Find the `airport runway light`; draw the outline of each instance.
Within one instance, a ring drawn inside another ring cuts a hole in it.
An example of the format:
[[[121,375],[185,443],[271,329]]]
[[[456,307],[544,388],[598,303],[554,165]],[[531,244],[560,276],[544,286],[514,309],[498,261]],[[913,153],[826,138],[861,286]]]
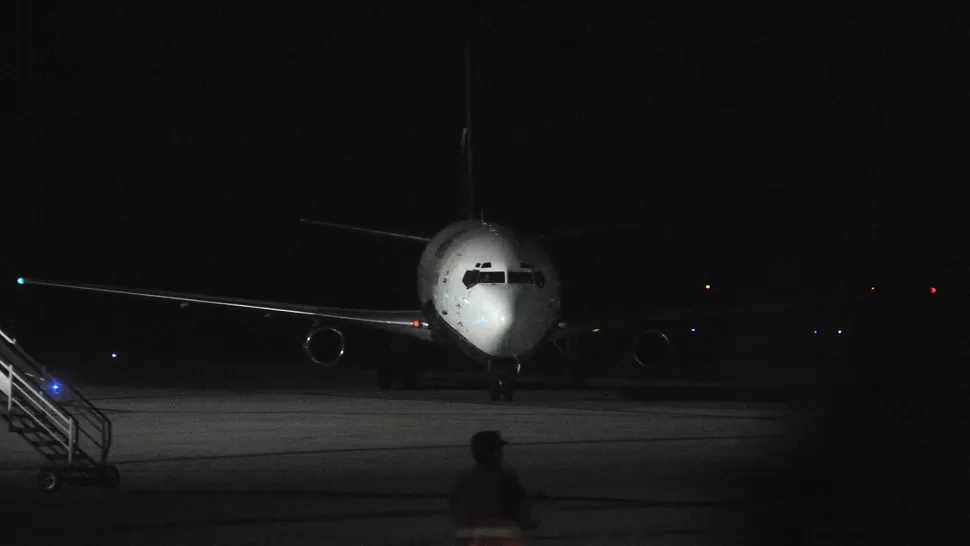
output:
[[[17,282],[19,285],[23,285],[25,283],[25,279],[23,277],[19,277],[17,280]]]
[[[875,287],[873,285],[870,289],[870,291],[875,291]]]
[[[695,328],[691,328],[691,332],[696,332],[696,329]]]
[[[705,287],[706,290],[710,290],[711,289],[711,285],[710,284],[706,284]]]
[[[840,329],[837,331],[838,335],[842,335],[843,333],[844,332]]]
[[[591,331],[595,333],[596,332],[600,332],[600,328],[593,328]]]
[[[116,359],[117,357],[117,353],[111,353],[111,358]]]
[[[818,330],[817,329],[813,331],[813,334],[816,335],[818,334]]]
[[[935,294],[937,291],[936,287],[935,286],[931,286],[930,288],[930,292],[931,294]]]

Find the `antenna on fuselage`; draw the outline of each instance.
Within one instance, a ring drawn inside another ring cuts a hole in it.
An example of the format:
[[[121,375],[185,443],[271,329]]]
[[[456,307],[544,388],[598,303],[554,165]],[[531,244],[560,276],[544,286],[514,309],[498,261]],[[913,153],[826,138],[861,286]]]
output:
[[[470,39],[466,45],[465,88],[466,125],[463,134],[462,142],[464,151],[466,155],[467,167],[466,181],[467,189],[467,212],[469,220],[474,220],[475,201],[474,190],[473,165],[472,134],[471,103],[471,44]]]

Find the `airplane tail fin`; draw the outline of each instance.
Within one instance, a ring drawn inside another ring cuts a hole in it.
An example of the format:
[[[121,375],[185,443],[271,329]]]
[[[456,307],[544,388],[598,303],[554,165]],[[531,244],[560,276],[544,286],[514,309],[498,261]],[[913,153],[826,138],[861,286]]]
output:
[[[334,228],[349,231],[396,238],[418,242],[429,242],[431,238],[408,234],[372,229],[363,227],[312,220],[305,218],[299,219],[303,224]]]
[[[467,165],[466,178],[466,184],[467,200],[466,204],[468,219],[475,220],[476,206],[474,189],[472,135],[471,96],[471,45],[470,41],[466,44],[465,89],[465,103],[466,124],[462,134],[462,151],[465,156]]]

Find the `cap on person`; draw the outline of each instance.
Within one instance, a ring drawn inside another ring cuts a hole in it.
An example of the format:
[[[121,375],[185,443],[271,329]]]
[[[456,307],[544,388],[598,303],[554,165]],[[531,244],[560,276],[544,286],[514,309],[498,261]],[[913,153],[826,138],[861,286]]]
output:
[[[482,431],[473,435],[471,443],[473,456],[476,462],[480,464],[485,464],[495,452],[501,450],[503,446],[510,444],[503,439],[498,431]]]

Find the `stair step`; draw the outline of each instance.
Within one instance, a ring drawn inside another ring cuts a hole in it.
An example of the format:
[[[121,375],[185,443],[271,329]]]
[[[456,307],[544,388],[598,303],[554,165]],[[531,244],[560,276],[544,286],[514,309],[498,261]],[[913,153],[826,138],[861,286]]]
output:
[[[30,442],[34,444],[41,446],[56,446],[63,445],[64,442],[56,439],[44,439],[42,440],[34,440]]]
[[[22,436],[33,448],[47,459],[59,466],[65,464],[70,460],[72,467],[96,466],[106,458],[107,448],[95,442],[94,456],[84,452],[76,445],[69,445],[69,440],[75,433],[89,434],[110,432],[110,421],[78,393],[64,386],[56,393],[50,391],[46,373],[34,374],[35,369],[30,361],[17,358],[8,364],[20,369],[31,389],[16,387],[8,395],[0,393],[0,433],[4,429]],[[0,339],[0,345],[8,345],[7,341]],[[64,431],[65,426],[74,427],[68,432]],[[32,394],[29,390],[38,391],[40,399],[36,393]],[[80,434],[74,438],[80,439]]]
[[[11,432],[23,434],[38,433],[46,433],[47,431],[46,429],[37,427],[32,428],[30,427],[12,427],[10,431]]]

